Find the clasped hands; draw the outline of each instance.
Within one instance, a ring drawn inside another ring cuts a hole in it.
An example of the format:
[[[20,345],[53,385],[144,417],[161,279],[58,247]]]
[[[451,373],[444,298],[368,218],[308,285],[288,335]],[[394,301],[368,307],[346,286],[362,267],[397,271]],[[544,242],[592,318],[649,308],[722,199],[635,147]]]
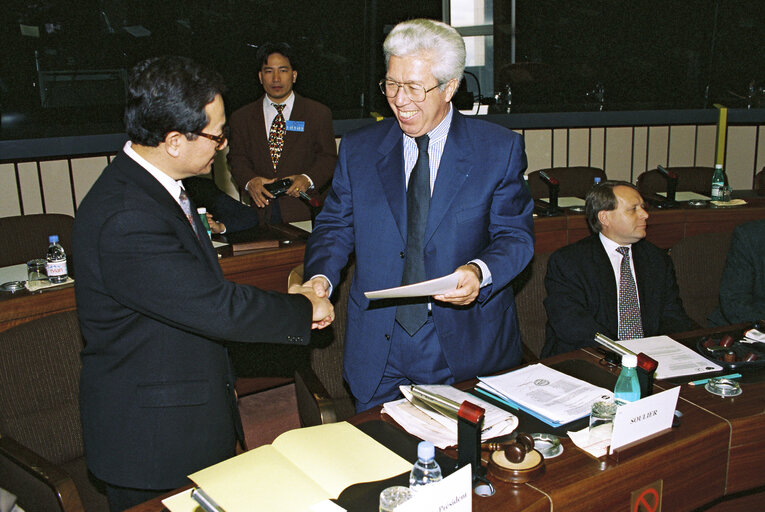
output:
[[[262,208],[268,205],[274,197],[269,191],[264,188],[264,185],[275,182],[277,178],[267,178],[256,176],[247,183],[247,189],[252,199],[256,206]],[[311,185],[309,180],[304,174],[297,174],[285,177],[292,180],[292,184],[286,192],[286,195],[297,198],[299,197],[300,192],[307,192]]]
[[[331,324],[335,317],[334,309],[326,293],[322,296],[315,292],[315,287],[297,284],[294,284],[289,287],[288,293],[293,294],[301,294],[310,300],[312,307],[312,329],[323,329]]]

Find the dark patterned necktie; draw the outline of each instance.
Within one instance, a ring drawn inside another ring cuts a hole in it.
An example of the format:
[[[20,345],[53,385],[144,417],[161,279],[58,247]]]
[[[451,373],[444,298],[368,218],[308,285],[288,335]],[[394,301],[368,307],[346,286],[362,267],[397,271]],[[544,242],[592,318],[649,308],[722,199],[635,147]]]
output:
[[[271,125],[269,133],[269,148],[274,171],[275,172],[283,149],[284,141],[284,137],[286,130],[286,125],[283,113],[286,104],[275,104],[271,103],[278,111]]]
[[[630,267],[630,247],[619,247],[615,250],[623,255],[620,270],[619,299],[619,313],[618,336],[620,340],[643,338],[643,333],[642,324],[636,286]]]
[[[428,214],[430,197],[430,173],[428,151],[429,136],[423,135],[415,139],[418,147],[418,157],[415,165],[410,175],[407,191],[407,241],[405,267],[401,284],[405,285],[425,281],[424,248],[424,237]],[[428,308],[426,302],[398,305],[395,318],[411,337],[427,322]]]
[[[199,238],[199,233],[198,233],[194,218],[194,213],[193,213],[190,201],[186,193],[185,189],[181,189],[179,197],[181,207],[185,214],[194,231],[195,235]]]

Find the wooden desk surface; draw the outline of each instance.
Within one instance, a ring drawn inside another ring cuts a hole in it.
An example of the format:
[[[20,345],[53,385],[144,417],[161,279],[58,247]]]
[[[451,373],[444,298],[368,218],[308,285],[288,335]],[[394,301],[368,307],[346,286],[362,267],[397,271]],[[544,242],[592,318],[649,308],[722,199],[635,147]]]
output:
[[[473,511],[525,511],[529,512],[629,510],[632,493],[660,480],[662,487],[662,511],[691,511],[730,494],[745,491],[758,492],[765,483],[765,451],[761,434],[765,428],[765,415],[762,404],[765,382],[760,378],[758,382],[747,383],[743,394],[736,398],[720,399],[699,388],[682,385],[678,408],[683,414],[680,426],[661,436],[643,443],[617,461],[608,458],[596,459],[579,449],[567,438],[561,438],[564,450],[560,456],[546,460],[546,473],[533,482],[513,486],[490,477],[497,494],[488,498],[473,497]],[[600,354],[593,349],[585,349],[547,359],[546,365],[570,359],[578,359],[598,366]],[[373,420],[381,420],[396,425],[387,415],[381,415],[379,407],[349,419],[352,424],[359,424]],[[155,512],[164,509],[159,498],[133,508],[129,512]],[[656,390],[668,389],[677,385],[667,381],[657,381]],[[464,389],[473,387],[475,380],[458,385]]]

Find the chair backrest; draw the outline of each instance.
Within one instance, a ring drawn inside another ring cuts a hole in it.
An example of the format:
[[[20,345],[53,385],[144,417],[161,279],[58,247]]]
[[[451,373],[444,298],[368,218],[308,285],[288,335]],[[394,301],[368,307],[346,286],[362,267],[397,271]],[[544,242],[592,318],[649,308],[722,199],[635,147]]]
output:
[[[598,177],[604,181],[607,179],[604,171],[600,168],[579,166],[580,167],[560,167],[544,169],[533,171],[528,174],[528,182],[530,191],[533,199],[535,200],[549,196],[548,186],[538,174],[542,171],[558,180],[560,184],[559,193],[559,197],[581,197],[583,199],[594,183],[594,178]]]
[[[515,292],[515,300],[524,352],[523,357],[524,362],[532,362],[538,360],[545,342],[545,328],[547,320],[546,313],[543,304],[546,294],[544,283],[547,264],[551,253],[536,253],[529,265],[511,282]]]
[[[755,175],[754,185],[754,189],[758,195],[765,196],[765,166],[764,168]]]
[[[0,217],[0,232],[3,236],[3,247],[0,251],[0,267],[23,263],[36,258],[44,258],[49,244],[48,239],[49,235],[57,234],[61,244],[70,259],[72,255],[72,237],[73,217],[62,214],[33,214],[28,215],[5,217]]]
[[[666,167],[667,171],[671,171],[678,175],[677,191],[689,191],[708,196],[711,194],[712,178],[714,171],[714,167]],[[645,172],[639,175],[636,183],[637,187],[641,194],[654,194],[667,191],[667,182],[665,178],[656,168]]]
[[[731,232],[723,233],[707,233],[695,235],[682,239],[671,248],[670,255],[674,263],[679,291],[686,313],[697,323],[702,326],[706,326],[708,316],[712,313],[719,303],[719,287],[721,278],[732,236]]]

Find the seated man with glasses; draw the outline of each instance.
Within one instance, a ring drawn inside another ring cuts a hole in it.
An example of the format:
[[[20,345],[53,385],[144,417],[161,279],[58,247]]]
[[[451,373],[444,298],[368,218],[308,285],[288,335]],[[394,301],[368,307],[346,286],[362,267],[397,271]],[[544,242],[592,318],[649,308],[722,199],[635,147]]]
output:
[[[295,286],[288,296],[225,280],[216,253],[180,180],[208,173],[217,149],[226,146],[222,77],[182,57],[160,57],[138,63],[131,72],[125,119],[129,140],[97,179],[77,210],[73,232],[73,258],[77,276],[75,287],[78,314],[85,346],[81,354],[80,405],[87,466],[93,475],[105,482],[111,511],[123,510],[190,482],[186,475],[235,455],[236,441],[244,439],[234,392],[234,378],[224,341],[308,344],[311,328],[325,327],[334,318],[331,304],[308,288]]]
[[[257,100],[235,111],[231,117],[231,139],[228,161],[232,176],[242,192],[249,196],[261,215],[261,219],[273,224],[311,219],[311,208],[300,199],[300,194],[312,190],[321,191],[331,179],[337,157],[337,152],[330,110],[322,104],[294,93],[293,87],[298,75],[295,57],[290,46],[285,43],[267,43],[259,47],[256,57],[259,79],[266,93]],[[263,185],[285,178],[291,179],[292,183],[286,194],[276,199]]]
[[[498,125],[462,116],[450,103],[464,72],[466,51],[463,39],[455,29],[438,21],[419,19],[398,24],[383,43],[388,72],[379,85],[395,116],[343,136],[330,192],[316,221],[306,249],[304,274],[320,296],[325,296],[339,285],[340,275],[351,254],[355,253],[356,268],[348,301],[344,371],[359,412],[400,396],[399,385],[450,383],[518,365],[522,354],[511,280],[528,264],[533,252],[532,201],[522,179],[526,164],[523,137]],[[363,293],[440,277],[457,272],[457,287],[435,296],[371,302]]]

